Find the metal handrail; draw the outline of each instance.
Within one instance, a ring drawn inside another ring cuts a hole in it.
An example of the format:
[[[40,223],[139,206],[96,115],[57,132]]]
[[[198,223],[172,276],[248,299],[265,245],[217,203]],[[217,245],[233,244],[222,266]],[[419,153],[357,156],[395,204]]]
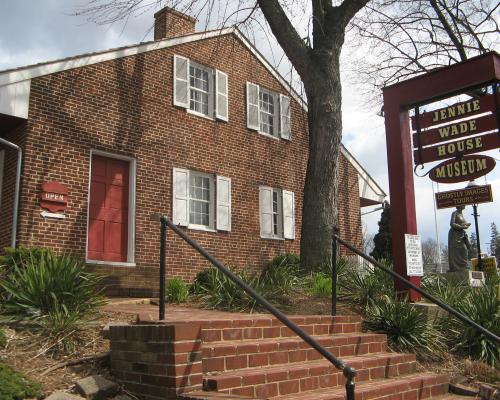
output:
[[[258,303],[272,314],[325,358],[338,369],[342,371],[346,379],[345,387],[347,400],[355,400],[355,386],[354,379],[356,375],[356,370],[352,367],[348,366],[345,362],[337,358],[322,346],[307,333],[293,322],[284,314],[275,307],[244,282],[236,275],[221,264],[216,258],[211,255],[200,245],[177,226],[172,223],[167,216],[155,214],[151,218],[159,221],[161,225],[160,264],[160,276],[164,282],[165,275],[165,243],[167,226],[171,229],[219,270],[249,295]],[[165,316],[165,284],[160,280],[160,302],[159,313],[160,320],[164,320]]]
[[[365,254],[350,244],[343,240],[335,234],[333,234],[333,247],[336,248],[336,243],[337,241],[354,253],[368,261],[383,271],[402,281],[406,285],[446,311],[467,324],[476,329],[486,336],[500,344],[500,337],[475,322],[452,307],[439,299],[433,296],[411,282],[409,281],[399,274],[385,267],[373,258]],[[336,303],[336,298],[331,301]]]

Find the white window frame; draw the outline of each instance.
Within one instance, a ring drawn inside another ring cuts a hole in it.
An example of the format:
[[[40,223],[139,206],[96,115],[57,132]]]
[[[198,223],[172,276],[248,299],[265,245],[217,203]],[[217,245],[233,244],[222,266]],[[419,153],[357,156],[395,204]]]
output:
[[[215,76],[216,78],[215,70],[190,60],[189,59],[188,68],[188,104],[187,111],[192,114],[207,118],[211,120],[215,120],[215,103],[216,99],[215,84]],[[191,67],[201,70],[208,73],[208,85],[209,85],[207,94],[208,100],[208,115],[201,112],[191,109],[191,95],[192,91],[204,92],[202,90],[191,85]]]
[[[188,170],[188,182],[187,205],[188,209],[187,212],[188,226],[187,224],[188,229],[201,230],[215,232],[215,179],[214,175],[196,171]],[[190,223],[190,212],[191,200],[199,200],[191,197],[191,176],[198,176],[209,179],[209,191],[210,189],[209,198],[209,226],[203,225]]]
[[[282,190],[277,188],[272,188],[272,229],[273,231],[271,235],[272,238],[280,239],[284,239],[283,218],[283,205]],[[274,210],[274,198],[276,194],[276,205],[277,211]],[[276,215],[276,222],[277,232],[274,231],[275,224],[274,219]]]
[[[266,88],[251,82],[246,82],[247,91],[246,96],[247,105],[246,109],[247,115],[247,128],[255,131],[264,136],[277,140],[282,139],[288,141],[292,141],[291,122],[291,108],[290,97]],[[273,99],[274,112],[272,113],[274,119],[273,124],[274,133],[271,134],[262,130],[263,115],[272,115],[262,108],[263,103],[260,98],[264,92]],[[257,101],[254,100],[254,92],[257,91]],[[283,110],[287,110],[286,115],[283,114]]]
[[[87,206],[86,242],[85,251],[85,260],[86,264],[104,265],[130,267],[135,267],[135,235],[136,223],[135,219],[136,215],[136,175],[137,171],[135,158],[102,151],[93,149],[90,149],[88,181]],[[127,262],[117,262],[97,260],[92,260],[87,258],[88,254],[88,232],[89,224],[90,202],[90,198],[92,155],[100,156],[122,160],[129,162],[129,199],[128,228],[128,237]]]
[[[267,186],[259,186],[259,205],[260,237],[264,239],[281,240],[295,240],[295,196],[293,192],[279,188],[275,188]],[[267,232],[263,232],[263,222],[270,216],[271,218],[271,233]],[[271,196],[271,204],[267,205],[263,201],[266,197],[261,196],[263,192],[270,192]],[[285,214],[285,195],[288,202],[288,212]],[[277,198],[277,206],[275,212],[274,201],[275,195]],[[275,231],[275,215],[277,220],[277,231]]]
[[[5,155],[5,150],[1,149],[3,150],[0,150],[0,210],[2,209],[2,205],[3,187],[3,182]]]
[[[259,86],[259,128],[258,132],[263,135],[273,138],[278,139],[280,138],[280,109],[279,94],[275,92]],[[274,120],[273,125],[273,129],[276,134],[271,134],[262,130],[262,126],[263,120],[262,115],[271,115],[269,112],[263,110],[261,105],[262,103],[261,98],[261,94],[266,94],[273,99],[273,103],[274,113],[272,114]]]

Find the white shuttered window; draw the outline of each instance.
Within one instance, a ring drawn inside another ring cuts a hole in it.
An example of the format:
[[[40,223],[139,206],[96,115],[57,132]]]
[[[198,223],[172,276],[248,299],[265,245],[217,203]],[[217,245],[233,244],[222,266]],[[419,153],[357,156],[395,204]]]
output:
[[[249,82],[247,82],[247,127],[265,135],[276,137],[280,137],[287,140],[291,140],[291,114],[290,97],[276,93]]]
[[[226,177],[212,175],[195,171],[191,171],[186,169],[174,168],[173,173],[173,220],[175,224],[188,227],[192,229],[213,230],[215,228],[222,231],[231,231],[231,179]]]
[[[228,121],[228,76],[224,72],[212,69],[181,56],[174,55],[174,62],[173,101],[174,105],[182,107],[193,113],[212,118]]]
[[[295,239],[295,216],[294,193],[289,191],[282,191],[281,189],[262,186],[259,189],[260,230],[261,238],[286,239]]]

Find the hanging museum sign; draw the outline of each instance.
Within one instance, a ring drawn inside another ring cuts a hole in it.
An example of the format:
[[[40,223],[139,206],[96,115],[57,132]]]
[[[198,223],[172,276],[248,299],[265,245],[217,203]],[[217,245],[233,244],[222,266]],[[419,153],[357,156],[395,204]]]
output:
[[[414,161],[417,166],[425,163],[453,158],[461,158],[466,155],[500,148],[500,136],[498,126],[499,120],[497,108],[500,101],[499,96],[490,94],[428,112],[418,114],[418,106],[416,110],[416,116],[411,118],[411,127],[417,131],[413,133]]]
[[[492,202],[493,200],[491,185],[485,185],[483,186],[476,186],[469,188],[436,193],[435,196],[437,209],[449,208],[464,205],[478,204],[481,203]]]
[[[491,157],[483,155],[472,155],[470,156],[465,156],[459,159],[454,159],[448,160],[436,166],[429,171],[429,179],[438,183],[455,183],[473,180],[487,174],[493,170],[496,164],[495,159]]]
[[[68,188],[64,185],[57,182],[46,182],[41,185],[40,202],[40,207],[53,213],[64,211],[66,209],[68,201]]]

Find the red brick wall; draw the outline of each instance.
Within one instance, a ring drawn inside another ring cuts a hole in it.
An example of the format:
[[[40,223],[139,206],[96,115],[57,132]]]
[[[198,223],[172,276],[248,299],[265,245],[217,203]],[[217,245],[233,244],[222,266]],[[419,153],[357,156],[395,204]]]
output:
[[[339,236],[346,240],[359,249],[362,249],[362,232],[358,176],[357,172],[350,162],[345,157],[341,157],[340,161],[339,182]],[[341,246],[341,254],[352,254]]]
[[[253,82],[280,93],[287,93],[278,82],[234,36],[226,36],[150,52],[33,79],[31,84],[30,117],[26,132],[25,163],[22,193],[22,218],[19,225],[19,242],[24,245],[52,247],[59,250],[71,250],[81,257],[85,257],[90,150],[94,149],[135,158],[137,162],[136,267],[94,267],[112,274],[109,281],[116,293],[145,295],[156,290],[159,235],[159,223],[150,221],[150,214],[157,211],[172,216],[172,168],[177,167],[226,176],[232,178],[232,232],[214,233],[190,230],[189,234],[222,262],[243,267],[259,268],[280,252],[299,252],[303,184],[307,159],[307,116],[296,102],[292,101],[292,141],[274,140],[246,128],[246,81]],[[172,105],[172,63],[174,54],[182,55],[209,67],[220,69],[229,75],[229,123],[211,120],[190,114]],[[295,192],[296,222],[296,240],[269,240],[260,238],[259,215],[259,185],[278,187]],[[167,250],[167,274],[189,280],[201,269],[207,266],[207,262],[169,231]],[[45,220],[41,218],[38,200],[40,183],[54,179],[69,187],[69,203],[65,220]],[[349,169],[348,184],[352,186],[352,193],[344,204],[354,208],[348,216],[359,215],[359,197],[355,172]]]

